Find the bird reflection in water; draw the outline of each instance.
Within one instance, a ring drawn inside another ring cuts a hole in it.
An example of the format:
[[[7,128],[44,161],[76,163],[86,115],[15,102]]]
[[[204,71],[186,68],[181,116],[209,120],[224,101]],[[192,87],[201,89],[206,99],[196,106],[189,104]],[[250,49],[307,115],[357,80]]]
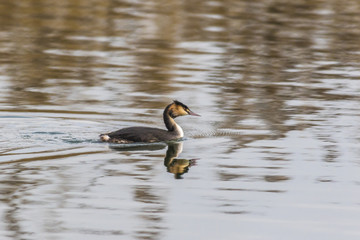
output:
[[[188,172],[190,167],[196,165],[196,160],[198,159],[180,159],[176,158],[181,154],[183,146],[183,142],[176,142],[174,143],[170,143],[169,142],[168,147],[164,161],[164,165],[166,166],[169,173],[173,173],[175,178],[177,179],[181,179],[183,174]]]
[[[188,172],[190,167],[196,165],[196,161],[199,159],[179,159],[177,158],[183,150],[183,142],[168,142],[167,144],[168,148],[164,160],[164,164],[166,167],[168,172],[174,174],[175,179],[183,179],[182,175]],[[163,143],[157,143],[155,144],[139,144],[141,145],[136,144],[132,145],[133,144],[125,145],[110,145],[110,149],[111,148],[118,151],[132,151],[147,150],[151,151],[163,149],[167,145]]]

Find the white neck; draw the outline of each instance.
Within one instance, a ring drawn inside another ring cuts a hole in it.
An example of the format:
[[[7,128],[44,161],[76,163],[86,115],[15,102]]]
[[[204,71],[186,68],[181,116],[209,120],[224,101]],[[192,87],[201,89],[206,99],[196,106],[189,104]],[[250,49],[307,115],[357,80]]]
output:
[[[179,133],[179,138],[182,138],[184,135],[184,133],[182,129],[179,125],[175,123],[175,131]]]

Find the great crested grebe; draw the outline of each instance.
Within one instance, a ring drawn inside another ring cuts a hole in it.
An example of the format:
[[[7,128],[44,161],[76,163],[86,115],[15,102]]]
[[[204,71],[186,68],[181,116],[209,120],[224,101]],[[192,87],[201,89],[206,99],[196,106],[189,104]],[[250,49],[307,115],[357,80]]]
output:
[[[100,135],[100,139],[105,142],[120,143],[149,142],[147,143],[154,142],[168,141],[181,138],[184,136],[182,128],[173,120],[177,117],[186,115],[201,116],[191,111],[185,104],[175,100],[164,109],[163,115],[163,119],[167,129],[167,131],[162,129],[157,128],[143,127],[131,127],[125,128],[112,132]]]

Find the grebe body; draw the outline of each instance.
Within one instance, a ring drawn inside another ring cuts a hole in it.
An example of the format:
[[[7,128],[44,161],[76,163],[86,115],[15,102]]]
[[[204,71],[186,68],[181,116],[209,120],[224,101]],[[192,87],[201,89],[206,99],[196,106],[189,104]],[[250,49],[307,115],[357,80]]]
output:
[[[167,130],[157,128],[145,127],[131,127],[125,128],[112,132],[100,135],[100,139],[105,142],[118,143],[124,143],[145,142],[149,143],[154,142],[168,141],[178,139],[183,137],[184,135],[182,128],[176,123],[174,119],[179,116],[190,115],[197,116],[201,116],[191,111],[185,104],[178,101],[174,100],[174,102],[168,105],[165,109],[163,113],[163,119],[166,126]]]

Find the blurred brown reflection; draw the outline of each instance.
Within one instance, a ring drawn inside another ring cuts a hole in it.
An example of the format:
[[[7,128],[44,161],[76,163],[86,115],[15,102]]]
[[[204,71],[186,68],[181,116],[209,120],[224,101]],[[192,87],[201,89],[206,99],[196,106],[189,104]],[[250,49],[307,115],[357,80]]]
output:
[[[4,217],[3,221],[5,224],[7,230],[14,239],[21,239],[23,230],[21,226],[21,220],[17,218],[17,213],[20,208],[19,203],[16,202],[14,196],[17,194],[18,190],[22,185],[27,185],[22,182],[17,175],[10,175],[11,177],[1,182],[1,187],[0,191],[2,196],[0,200],[3,204],[9,206],[4,213]],[[20,170],[16,172],[21,172]]]
[[[196,165],[196,160],[198,159],[180,159],[176,158],[181,154],[183,147],[183,143],[181,142],[176,142],[174,143],[170,143],[169,142],[168,147],[164,161],[164,165],[167,167],[167,171],[175,175],[173,176],[177,179],[181,179],[183,174],[187,173],[188,172],[190,167]]]
[[[158,239],[162,232],[161,226],[164,220],[160,213],[166,212],[166,202],[164,202],[163,196],[158,194],[158,189],[154,188],[149,185],[143,185],[135,187],[134,192],[134,200],[146,204],[140,210],[138,214],[141,219],[145,222],[145,227],[141,230],[137,230],[135,233],[136,238],[141,239]]]
[[[273,131],[272,137],[280,137],[291,128],[283,124],[292,113],[310,114],[317,110],[305,107],[287,108],[285,101],[296,97],[304,99],[315,98],[320,100],[338,97],[327,93],[325,88],[308,88],[291,83],[312,83],[316,75],[312,62],[328,59],[338,62],[356,63],[359,58],[355,53],[360,49],[356,41],[360,35],[358,28],[345,27],[360,19],[355,13],[360,7],[358,1],[347,1],[346,6],[336,1],[331,2],[302,0],[294,2],[272,1],[217,1],[213,2],[176,0],[172,1],[148,1],[143,3],[109,0],[92,2],[81,0],[56,2],[24,0],[17,1],[3,0],[0,5],[0,14],[2,38],[0,45],[3,56],[0,60],[4,67],[0,74],[10,77],[9,103],[16,106],[20,103],[37,105],[48,104],[61,105],[65,103],[69,105],[81,102],[101,102],[96,94],[72,99],[72,94],[77,93],[85,87],[101,86],[106,82],[111,82],[104,88],[116,90],[131,87],[118,98],[138,106],[139,102],[147,108],[152,107],[176,91],[187,90],[174,83],[178,77],[191,79],[197,71],[207,72],[207,78],[192,80],[213,83],[211,87],[220,89],[218,103],[224,114],[231,112],[224,123],[224,127],[253,115],[264,120],[267,128]],[[213,42],[221,51],[213,54],[217,63],[215,68],[203,68],[201,56],[212,53],[212,49],[188,49],[180,44],[188,42],[191,47],[193,42],[204,43]],[[196,57],[192,63],[183,62],[186,54]],[[195,89],[203,86],[192,85]],[[123,96],[129,92],[136,94]],[[291,127],[303,128],[307,125]]]
[[[268,182],[275,182],[286,181],[290,179],[288,176],[276,175],[266,175],[265,177],[264,175],[264,180]]]
[[[306,1],[287,2],[275,1],[264,1],[260,2],[246,1],[233,1],[233,7],[229,9],[227,15],[232,17],[228,19],[227,28],[231,44],[223,58],[224,66],[219,74],[223,77],[221,82],[222,90],[219,94],[219,108],[226,117],[222,125],[223,129],[229,127],[241,129],[265,129],[270,130],[271,134],[258,134],[250,136],[236,135],[230,137],[241,145],[255,140],[266,139],[278,139],[284,137],[286,133],[292,130],[301,130],[312,125],[311,121],[300,121],[295,125],[284,124],[296,115],[316,115],[320,108],[306,104],[295,106],[288,106],[288,101],[295,99],[302,101],[310,100],[319,101],[338,99],[353,99],[358,97],[339,93],[331,94],[326,87],[309,87],[320,79],[330,77],[314,73],[317,69],[315,62],[332,59],[336,65],[341,66],[344,58],[353,63],[354,57],[358,61],[360,57],[353,54],[353,49],[360,50],[356,40],[360,35],[359,28],[345,28],[340,35],[338,26],[350,26],[354,16],[359,21],[359,15],[355,16],[356,9],[360,8],[360,3],[352,0],[349,4],[353,7],[341,6],[340,2]],[[246,125],[242,123],[247,119],[256,119],[254,125]],[[350,38],[341,37],[342,33]],[[330,158],[335,154],[326,154]]]
[[[0,201],[6,208],[4,209],[2,221],[4,224],[7,232],[6,236],[12,239],[25,239],[35,233],[27,228],[28,226],[27,220],[24,216],[23,213],[35,206],[43,205],[42,200],[30,200],[32,195],[31,191],[44,185],[49,183],[47,180],[42,179],[41,174],[41,169],[36,167],[27,167],[20,163],[18,164],[14,164],[6,169],[2,169],[2,178],[0,182],[0,195],[1,193]],[[56,225],[52,219],[48,219],[47,224],[44,230],[51,232],[58,230],[61,227],[58,221]],[[51,215],[55,212],[51,209],[48,209],[47,214]]]

